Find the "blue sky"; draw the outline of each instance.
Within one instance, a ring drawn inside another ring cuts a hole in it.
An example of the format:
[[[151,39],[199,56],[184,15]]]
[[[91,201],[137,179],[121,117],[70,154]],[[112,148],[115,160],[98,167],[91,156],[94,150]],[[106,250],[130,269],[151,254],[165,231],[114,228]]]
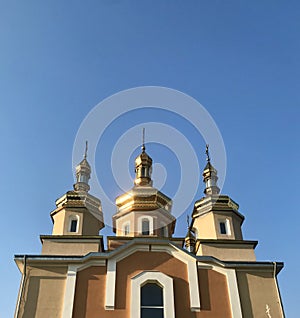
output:
[[[298,1],[163,1],[129,1],[125,0],[79,1],[0,1],[0,112],[1,168],[2,218],[0,235],[2,243],[0,300],[1,316],[12,317],[15,306],[20,275],[13,261],[13,254],[37,254],[42,250],[38,235],[51,233],[52,227],[49,215],[57,198],[73,186],[72,157],[73,144],[80,125],[91,109],[105,98],[122,90],[147,85],[163,86],[181,91],[193,97],[203,105],[214,119],[223,137],[227,156],[226,180],[222,192],[229,195],[240,204],[240,211],[247,217],[243,226],[244,238],[260,241],[256,251],[258,260],[285,261],[285,267],[278,277],[287,317],[297,317],[299,293],[298,263],[300,259],[297,245],[300,220],[297,201],[299,196],[299,161],[300,69],[299,55],[300,5]],[[149,118],[156,122],[167,122],[183,133],[194,147],[201,169],[205,164],[204,141],[185,120],[167,115],[158,110],[151,113],[145,109],[127,114],[110,127],[109,133],[117,135]],[[148,149],[153,159],[163,165],[168,175],[163,190],[171,197],[176,191],[176,184],[180,178],[180,171],[175,152],[157,143],[149,143]],[[109,167],[111,140],[104,135],[103,143],[97,147],[96,166],[98,177],[102,175],[106,189],[110,196],[120,195],[114,183],[103,171]],[[185,217],[178,218],[176,236],[185,236]],[[195,200],[202,196],[203,186],[200,180]],[[136,145],[130,158],[131,170],[134,157],[138,152]]]

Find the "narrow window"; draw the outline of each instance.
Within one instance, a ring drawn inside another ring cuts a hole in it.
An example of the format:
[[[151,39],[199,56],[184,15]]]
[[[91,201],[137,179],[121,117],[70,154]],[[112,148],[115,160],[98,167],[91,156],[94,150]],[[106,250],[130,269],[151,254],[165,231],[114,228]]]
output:
[[[142,235],[148,235],[150,234],[149,227],[149,220],[145,219],[143,219],[142,222]]]
[[[126,224],[124,227],[124,234],[125,236],[129,235],[129,224]]]
[[[71,220],[70,228],[70,232],[77,232],[77,220],[73,219],[74,220]]]
[[[165,227],[161,227],[159,230],[159,235],[162,236],[167,237],[168,236],[167,232],[168,234],[168,230],[166,226]]]
[[[159,230],[159,236],[164,236],[164,227],[161,227]]]
[[[164,318],[163,296],[163,290],[160,286],[155,283],[148,283],[141,287],[141,318]]]
[[[220,227],[220,233],[223,234],[227,234],[226,226],[225,222],[221,222],[219,223]]]

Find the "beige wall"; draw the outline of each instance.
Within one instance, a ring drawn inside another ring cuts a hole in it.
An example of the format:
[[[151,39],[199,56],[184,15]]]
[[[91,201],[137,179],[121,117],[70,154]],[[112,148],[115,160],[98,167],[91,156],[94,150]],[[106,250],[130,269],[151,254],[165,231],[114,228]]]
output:
[[[214,217],[212,213],[207,213],[207,214],[197,217],[194,222],[194,228],[196,228],[197,232],[197,238],[214,239],[218,238],[217,237],[216,235],[215,226]]]
[[[66,268],[61,267],[55,268],[46,267],[42,268],[31,267],[27,266],[27,277],[25,281],[24,292],[20,304],[19,317],[26,318],[32,318],[61,317],[62,312],[63,298],[65,290],[66,274]]]
[[[63,209],[54,215],[53,218],[54,222],[52,234],[55,235],[68,235],[66,234],[78,235],[82,234],[83,216],[82,210],[80,211],[68,211]],[[69,228],[70,224],[69,225],[69,220],[71,216],[75,216],[74,217],[78,216],[79,218],[78,230],[77,233],[73,233],[69,232]]]
[[[243,315],[243,318],[264,317],[268,317],[266,313],[267,305],[270,309],[270,316],[273,318],[282,318],[283,316],[281,311],[280,300],[278,296],[276,284],[275,279],[272,272],[252,272],[248,273],[241,271],[237,271],[237,277],[240,294],[241,303]]]
[[[196,217],[194,221],[193,228],[196,229],[197,234],[197,238],[208,239],[231,239],[242,240],[241,219],[232,212],[220,213],[212,211],[200,216]],[[219,223],[221,221],[225,221],[228,220],[230,233],[226,234],[220,234]]]
[[[200,244],[199,249],[198,247],[197,255],[210,256],[212,256],[225,261],[255,261],[256,257],[254,251],[252,247],[237,247],[239,246],[233,247],[232,244],[231,244],[227,246],[224,244],[216,246],[213,246],[213,244],[206,243],[204,244]]]
[[[101,222],[95,217],[91,213],[88,209],[84,208],[72,208],[72,211],[67,209],[63,209],[53,215],[54,224],[52,234],[55,235],[98,235],[101,227]],[[78,228],[77,232],[69,232],[70,228],[70,218],[73,217],[78,219]]]
[[[60,240],[55,241],[54,239],[50,240],[45,240],[43,241],[42,252],[43,255],[85,255],[89,253],[90,252],[100,252],[101,250],[101,246],[99,241],[97,242],[77,242],[75,241],[63,242]]]

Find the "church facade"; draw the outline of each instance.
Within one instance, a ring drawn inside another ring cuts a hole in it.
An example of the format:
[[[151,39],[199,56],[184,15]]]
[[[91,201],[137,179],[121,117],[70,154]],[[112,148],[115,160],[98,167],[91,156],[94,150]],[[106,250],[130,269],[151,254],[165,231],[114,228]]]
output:
[[[107,248],[104,248],[104,239],[98,232],[104,227],[103,214],[100,200],[89,193],[89,182],[91,171],[86,155],[76,168],[76,182],[73,190],[69,191],[56,201],[56,209],[50,213],[53,224],[52,235],[41,235],[42,251],[40,255],[15,255],[15,261],[22,275],[15,314],[16,318],[50,317],[77,318],[211,318],[267,317],[279,318],[284,316],[277,280],[277,275],[283,267],[283,263],[257,261],[254,250],[258,241],[243,240],[242,227],[244,217],[239,211],[239,205],[228,196],[219,193],[217,171],[211,163],[207,148],[207,164],[203,172],[203,180],[205,184],[204,196],[195,202],[186,237],[182,238],[173,237],[176,221],[172,213],[172,200],[153,186],[151,177],[152,159],[146,152],[143,144],[141,153],[135,160],[135,178],[133,188],[116,199],[117,211],[113,217],[113,228],[116,236],[106,237]]]

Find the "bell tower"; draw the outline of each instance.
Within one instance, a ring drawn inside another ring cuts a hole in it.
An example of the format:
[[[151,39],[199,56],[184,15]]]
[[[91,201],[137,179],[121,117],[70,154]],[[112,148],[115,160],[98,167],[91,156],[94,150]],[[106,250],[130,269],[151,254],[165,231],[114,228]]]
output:
[[[130,236],[128,237],[143,236],[171,237],[174,231],[176,219],[171,213],[172,204],[172,200],[157,189],[152,186],[153,182],[151,178],[152,166],[152,158],[146,153],[146,149],[144,141],[144,129],[143,132],[143,141],[141,149],[141,153],[135,160],[135,174],[134,187],[129,191],[116,198],[117,212],[113,217],[113,223],[114,231],[117,236]]]
[[[212,164],[209,152],[209,148],[207,144],[206,149],[206,157],[207,163],[203,172],[203,182],[205,183],[204,196],[199,200],[195,202],[192,216],[191,229],[195,234],[196,240],[195,251],[197,255],[211,255],[224,260],[230,259],[233,260],[237,259],[242,260],[255,260],[254,249],[258,241],[247,241],[243,240],[242,229],[242,224],[244,220],[244,216],[239,211],[239,205],[228,196],[221,194],[217,182],[218,178],[217,171]]]
[[[43,245],[43,253],[59,254],[67,249],[69,253],[76,254],[86,253],[87,251],[99,251],[98,244],[99,238],[103,239],[99,235],[99,231],[104,227],[103,216],[101,205],[101,201],[97,198],[89,194],[90,187],[88,182],[91,174],[91,168],[87,160],[87,153],[88,145],[86,141],[86,147],[83,160],[76,166],[76,182],[73,186],[74,190],[69,191],[60,198],[56,200],[56,208],[50,214],[53,224],[52,236],[42,235],[41,238]],[[96,242],[96,250],[94,245],[92,248],[92,241]],[[77,237],[76,242],[73,240]]]

